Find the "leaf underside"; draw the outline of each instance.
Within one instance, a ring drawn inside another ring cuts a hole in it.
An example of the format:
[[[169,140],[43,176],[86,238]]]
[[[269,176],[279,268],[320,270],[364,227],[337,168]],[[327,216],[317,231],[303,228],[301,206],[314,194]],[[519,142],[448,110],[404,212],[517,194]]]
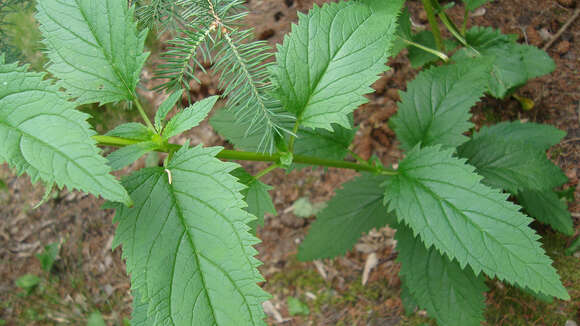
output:
[[[12,65],[0,65],[0,107],[0,162],[6,162],[20,174],[27,173],[33,182],[41,180],[48,185],[55,183],[60,187],[65,186],[71,189],[78,189],[112,201],[130,204],[131,201],[126,191],[114,177],[110,174],[110,170],[91,137],[95,134],[87,122],[88,115],[75,109],[75,103],[69,101],[59,89],[44,79],[45,74],[26,72],[27,68]]]
[[[129,9],[126,1],[112,0],[44,0],[37,3],[38,12],[37,17],[51,63],[46,69],[61,80],[61,84],[79,104],[94,103],[106,103],[133,99],[143,64],[149,55],[143,52],[146,31],[138,33],[133,17],[133,8]]]
[[[474,173],[474,168],[466,164],[464,160],[451,157],[453,149],[443,150],[438,146],[421,149],[415,147],[399,165],[399,174],[387,180],[385,198],[390,210],[395,210],[399,220],[410,226],[414,233],[422,238],[427,246],[433,245],[451,259],[456,259],[462,268],[469,264],[477,275],[482,271],[491,277],[497,277],[501,280],[527,287],[534,291],[565,299],[569,297],[549,259],[545,254],[538,241],[539,237],[528,225],[532,220],[519,212],[519,207],[506,201],[507,196],[480,183],[481,177]]]
[[[348,115],[360,105],[367,102],[363,95],[372,92],[370,85],[378,79],[378,75],[387,69],[385,64],[396,27],[397,14],[403,1],[395,1],[389,4],[394,10],[378,10],[379,6],[375,4],[368,5],[361,2],[350,1],[326,4],[321,7],[315,6],[307,15],[299,13],[299,23],[292,27],[292,32],[285,38],[276,55],[277,63],[273,68],[274,78],[279,87],[277,94],[285,109],[295,115],[301,125],[314,129],[319,128],[332,130],[332,122],[349,129]]]
[[[373,228],[378,228],[397,221],[392,213],[387,213],[383,204],[384,190],[379,186],[387,180],[384,176],[376,176],[368,174],[364,174],[344,184],[342,189],[337,191],[335,196],[328,202],[328,206],[319,213],[308,234],[300,246],[298,256],[301,261],[335,257],[344,254],[352,248],[363,232],[367,232]]]
[[[268,213],[276,215],[276,210],[269,193],[273,188],[268,185],[263,183],[255,178],[242,168],[238,168],[231,172],[232,175],[238,178],[240,183],[244,184],[247,188],[241,191],[247,204],[246,211],[258,218],[250,222],[249,226],[255,231],[258,225],[263,226],[264,224],[264,215]]]
[[[319,157],[330,159],[342,160],[347,155],[348,149],[354,138],[355,130],[346,128],[336,124],[333,125],[334,133],[324,129],[318,129],[300,128],[294,145],[294,154],[299,155]]]
[[[401,100],[397,113],[392,119],[395,131],[403,149],[409,150],[418,144],[425,146],[440,144],[454,147],[468,140],[463,134],[471,128],[470,115],[469,110],[483,95],[486,85],[485,77],[488,72],[488,67],[483,61],[475,60],[473,62],[435,67],[420,73],[417,78],[409,83],[407,92],[401,92]]]
[[[219,161],[215,156],[222,148],[189,148],[185,146],[173,156],[166,168],[173,175],[171,184],[164,168],[148,168],[137,171],[127,178],[124,183],[135,200],[135,207],[118,207],[114,221],[118,224],[115,245],[123,244],[123,256],[132,279],[132,287],[138,290],[142,301],[148,305],[148,319],[156,324],[171,325],[265,325],[261,303],[269,297],[256,283],[263,280],[256,268],[261,263],[253,257],[257,252],[252,246],[260,241],[248,233],[248,223],[256,218],[243,210],[246,205],[239,191],[245,187],[229,174],[238,165]]]
[[[574,227],[571,215],[565,202],[560,199],[551,189],[541,191],[537,190],[524,190],[518,193],[517,196],[518,201],[525,209],[530,216],[535,218],[539,221],[548,224],[558,231],[566,235],[571,236],[574,234]]]
[[[415,302],[436,319],[439,325],[454,326],[479,326],[483,320],[483,314],[485,303],[483,294],[487,289],[484,283],[485,279],[481,274],[478,278],[469,267],[462,269],[456,261],[451,261],[446,257],[442,256],[434,247],[427,249],[419,237],[414,237],[412,232],[408,227],[399,225],[396,233],[398,260],[401,264],[400,276]]]

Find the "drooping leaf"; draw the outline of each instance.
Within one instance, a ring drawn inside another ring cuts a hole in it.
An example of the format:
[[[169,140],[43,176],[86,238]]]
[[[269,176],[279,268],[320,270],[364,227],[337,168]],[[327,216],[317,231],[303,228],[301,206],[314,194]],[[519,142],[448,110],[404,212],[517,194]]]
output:
[[[222,148],[189,148],[185,146],[177,152],[165,168],[172,174],[170,179],[164,168],[145,168],[133,174],[123,181],[136,201],[133,208],[119,207],[114,221],[118,224],[115,245],[123,244],[123,253],[132,282],[132,287],[138,290],[142,301],[148,304],[148,318],[154,321],[162,321],[177,325],[265,325],[261,304],[269,297],[256,283],[263,280],[256,268],[260,263],[254,256],[257,252],[252,246],[259,240],[249,234],[247,225],[254,217],[243,210],[246,205],[240,192],[244,187],[229,172],[236,168],[237,164],[221,162],[214,157]]]
[[[107,158],[111,167],[114,171],[119,170],[131,164],[147,153],[155,150],[158,146],[155,142],[146,141],[124,147],[117,150],[108,155]]]
[[[134,140],[146,141],[150,140],[153,135],[154,135],[153,131],[149,129],[144,125],[140,123],[131,122],[119,125],[112,130],[106,133],[107,136],[119,137],[126,138]]]
[[[469,11],[473,11],[486,3],[490,1],[491,0],[463,0],[466,6]]]
[[[439,60],[439,58],[433,54],[413,46],[410,46],[408,56],[412,67],[415,68],[421,67],[429,63],[435,62]],[[433,35],[430,31],[424,30],[412,36],[412,41],[432,49],[436,48],[435,40]],[[458,45],[454,40],[450,39],[444,39],[444,44],[447,51],[452,50],[458,46]]]
[[[165,118],[170,111],[181,98],[183,93],[183,89],[181,89],[174,92],[169,96],[165,99],[159,107],[155,115],[154,121],[156,130],[161,130],[163,126],[162,123]]]
[[[524,208],[529,215],[544,223],[548,224],[558,231],[569,236],[573,236],[574,230],[572,218],[567,206],[551,189],[541,191],[537,190],[524,190],[518,193],[517,196],[518,201]]]
[[[95,134],[86,121],[90,116],[75,109],[75,104],[67,100],[63,93],[58,91],[58,87],[45,80],[43,74],[26,72],[26,67],[19,67],[14,64],[0,65],[0,146],[0,162],[6,162],[20,174],[26,173],[30,176],[33,183],[41,180],[48,185],[55,183],[60,187],[66,186],[70,189],[79,189],[110,200],[124,203],[129,205],[131,201],[126,191],[114,177],[110,174],[110,170],[91,136]]]
[[[489,59],[493,62],[491,72],[488,78],[488,90],[494,97],[502,98],[512,91],[516,88],[523,85],[530,79],[550,73],[555,69],[555,65],[553,61],[545,52],[533,47],[519,44],[516,43],[514,38],[491,28],[479,27],[475,27],[467,31],[466,35],[466,39],[469,45],[473,47],[478,53],[474,53],[471,49],[466,48],[459,51],[453,56],[454,60],[461,62],[470,62],[474,57],[479,56]]]
[[[237,120],[233,111],[226,108],[223,108],[216,111],[210,119],[210,123],[216,132],[233,144],[235,148],[246,151],[258,151],[259,144],[262,138],[262,134],[259,130],[255,130],[248,134],[246,133],[247,127],[239,122]]]
[[[501,122],[492,126],[485,126],[481,128],[479,132],[475,133],[472,138],[476,140],[481,137],[495,136],[510,142],[518,143],[519,142],[524,142],[533,146],[538,149],[545,150],[549,149],[550,147],[559,143],[566,134],[565,132],[551,125],[532,123],[522,123],[518,121],[510,122]]]
[[[269,193],[272,187],[258,180],[241,167],[232,171],[231,174],[239,179],[239,182],[247,186],[247,188],[241,191],[247,204],[246,210],[251,214],[257,217],[257,219],[250,222],[249,226],[255,231],[258,225],[263,226],[264,224],[264,214],[269,213],[276,215],[276,210]]]
[[[562,170],[547,158],[544,150],[538,149],[525,142],[514,142],[509,139],[497,137],[489,133],[485,136],[478,136],[457,148],[459,156],[467,159],[468,163],[476,167],[476,172],[484,177],[483,182],[493,187],[507,190],[515,194],[524,189],[535,190],[550,190],[565,183],[567,179]]]
[[[299,13],[299,22],[285,38],[276,55],[277,63],[273,68],[275,79],[279,87],[277,93],[285,109],[295,115],[301,125],[315,129],[320,128],[332,130],[332,122],[349,128],[348,115],[360,105],[367,102],[363,95],[371,92],[370,85],[378,79],[378,75],[387,69],[385,65],[395,32],[397,15],[403,1],[397,0],[381,4],[373,3],[367,4],[355,1],[325,4],[321,7],[315,6],[307,15]]]
[[[331,132],[324,129],[320,129],[300,128],[294,146],[294,154],[299,155],[311,156],[332,159],[341,160],[348,154],[348,149],[354,138],[355,130],[346,128],[335,124],[333,127],[335,132]]]
[[[368,174],[364,174],[344,184],[342,189],[337,191],[335,196],[328,202],[328,206],[318,215],[309,232],[299,249],[298,258],[303,261],[324,258],[329,258],[342,255],[352,248],[363,232],[367,232],[373,228],[378,228],[395,221],[393,214],[387,212],[382,202],[384,194],[381,184],[387,179],[383,176],[376,176]]]
[[[129,8],[126,1],[112,0],[44,0],[37,3],[38,13],[37,17],[51,63],[47,68],[49,72],[61,80],[61,84],[79,104],[92,103],[105,103],[133,99],[143,64],[148,57],[148,53],[143,53],[146,31],[138,32],[133,17],[133,8]]]
[[[456,261],[451,261],[446,257],[442,256],[434,247],[427,249],[421,239],[413,236],[412,232],[408,227],[399,225],[396,233],[398,260],[401,264],[400,274],[404,282],[405,287],[409,289],[415,302],[437,320],[439,325],[454,326],[479,326],[483,320],[483,311],[485,307],[484,293],[488,290],[484,283],[485,279],[482,275],[476,276],[469,267],[462,269]]]
[[[205,119],[219,98],[218,96],[213,96],[204,99],[192,105],[176,114],[167,124],[162,135],[166,139],[179,134],[196,126]]]
[[[532,220],[519,212],[519,207],[506,201],[507,195],[481,184],[481,177],[474,173],[474,168],[466,164],[464,159],[451,158],[454,149],[442,150],[439,145],[422,149],[415,147],[399,165],[399,174],[388,179],[386,183],[385,200],[388,204],[389,210],[395,210],[398,219],[411,227],[415,235],[419,235],[428,247],[432,245],[451,259],[456,259],[462,268],[469,264],[477,275],[482,271],[491,277],[529,287],[531,290],[564,299],[569,297],[549,259],[545,254],[538,241],[539,237],[528,225]]]
[[[482,61],[474,60],[466,64],[457,64],[435,67],[420,73],[417,78],[409,83],[407,92],[401,92],[401,101],[397,113],[391,120],[402,148],[408,150],[419,144],[426,146],[437,144],[454,147],[466,141],[467,137],[463,135],[473,124],[469,121],[470,115],[469,110],[483,95],[486,85],[485,77],[488,72],[488,66]]]

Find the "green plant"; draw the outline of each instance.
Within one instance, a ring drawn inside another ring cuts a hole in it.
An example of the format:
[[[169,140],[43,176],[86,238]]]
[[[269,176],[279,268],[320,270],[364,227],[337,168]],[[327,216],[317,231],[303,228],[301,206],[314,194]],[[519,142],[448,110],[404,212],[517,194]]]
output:
[[[396,36],[406,34],[404,18],[396,29],[402,1],[361,0],[328,4],[299,15],[299,21],[276,51],[275,62],[266,63],[272,55],[265,43],[252,41],[252,32],[240,26],[245,13],[242,0],[164,0],[136,1],[138,22],[134,21],[135,9],[122,0],[40,0],[36,8],[50,63],[47,68],[54,80],[16,64],[0,64],[0,161],[46,185],[78,189],[109,200],[106,207],[116,209],[116,246],[122,245],[134,296],[133,325],[264,325],[261,303],[270,297],[256,283],[262,282],[253,246],[259,241],[250,231],[269,212],[275,211],[266,186],[257,179],[275,169],[313,165],[357,170],[363,173],[345,185],[320,213],[300,249],[299,259],[333,257],[350,249],[362,232],[388,224],[396,228],[406,294],[443,324],[478,324],[483,312],[484,273],[541,295],[570,298],[529,224],[531,219],[519,212],[519,207],[507,201],[502,189],[535,203],[541,200],[558,208],[558,219],[550,219],[531,205],[524,207],[532,215],[566,233],[571,233],[571,220],[552,190],[566,181],[561,172],[545,156],[545,150],[562,139],[564,133],[552,127],[533,124],[503,123],[479,131],[470,138],[462,135],[471,128],[469,110],[485,92],[507,93],[517,84],[493,84],[501,67],[494,55],[486,55],[487,37],[517,50],[499,33],[483,30],[474,40],[454,30],[440,7],[439,15],[465,48],[449,60],[438,35],[433,36],[439,51],[418,45],[450,63],[421,72],[403,95],[397,116],[391,121],[407,155],[395,169],[362,159],[348,149],[354,137],[352,111],[367,101],[364,96],[385,67]],[[205,69],[204,62],[210,62],[226,98],[226,108],[218,110],[210,120],[215,129],[242,151],[171,144],[170,139],[200,124],[219,99],[211,96],[178,111],[171,119],[165,119],[195,79],[194,68]],[[176,34],[155,75],[166,80],[159,89],[170,93],[150,121],[136,91],[142,67],[149,56],[143,50],[147,31],[144,26]],[[137,109],[145,124],[134,122],[120,125],[103,135],[96,135],[86,121],[90,116],[74,109],[81,104],[128,101]],[[144,168],[118,180],[110,174],[152,151],[167,153],[163,167]],[[272,161],[272,166],[253,176],[234,164],[222,160]],[[103,159],[97,145],[121,147]],[[526,80],[540,73],[526,71]],[[404,44],[419,44],[399,36]],[[427,8],[437,3],[424,1]],[[356,162],[344,160],[349,154]]]

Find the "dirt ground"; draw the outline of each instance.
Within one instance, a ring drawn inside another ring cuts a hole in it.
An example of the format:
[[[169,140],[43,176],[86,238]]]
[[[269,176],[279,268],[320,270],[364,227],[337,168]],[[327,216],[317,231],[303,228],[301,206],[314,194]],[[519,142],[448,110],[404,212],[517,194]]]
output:
[[[119,250],[111,250],[114,228],[111,222],[113,213],[99,209],[103,202],[91,196],[67,191],[53,192],[48,202],[34,209],[44,194],[42,187],[31,185],[27,177],[15,177],[5,165],[0,167],[0,204],[0,325],[85,325],[90,314],[98,310],[108,325],[126,325],[131,309],[130,283]],[[287,174],[279,169],[261,180],[275,187],[271,193],[278,212],[278,216],[267,216],[265,226],[257,231],[263,242],[257,246],[260,260],[265,263],[260,269],[267,281],[262,286],[273,295],[267,310],[269,325],[408,325],[433,324],[422,310],[406,317],[402,306],[392,230],[388,228],[373,231],[361,238],[355,249],[344,257],[305,264],[296,260],[297,246],[304,237],[313,218],[297,218],[292,211],[292,204],[303,196],[315,203],[327,201],[341,184],[354,176],[354,172],[334,169],[309,168]],[[566,138],[549,152],[550,156],[565,172],[569,179],[564,190],[578,186],[580,163],[580,19],[576,19],[548,50],[558,67],[551,75],[534,80],[518,91],[519,95],[534,99],[534,110],[524,111],[515,99],[497,100],[485,97],[473,110],[473,121],[478,127],[504,120],[517,120],[551,124],[567,132]],[[580,258],[562,254],[572,239],[555,234],[543,225],[534,225],[545,239],[545,248],[554,261],[572,298],[569,302],[543,303],[515,289],[492,280],[488,282],[486,325],[574,325],[580,321]],[[416,74],[403,53],[389,63],[391,68],[374,86],[376,93],[369,96],[370,102],[355,112],[355,123],[359,126],[353,150],[364,158],[376,155],[387,165],[399,160],[402,156],[393,132],[387,125],[388,118],[396,112],[398,93]],[[542,47],[574,13],[575,0],[498,0],[489,3],[475,13],[469,24],[501,28],[502,32],[519,34],[520,42]],[[290,24],[297,21],[297,12],[311,9],[312,0],[251,0],[248,21],[254,27],[259,38],[278,44],[290,29]],[[44,246],[56,242],[62,243],[59,257],[50,275],[43,271],[35,254],[42,252]],[[214,133],[207,123],[187,134],[192,143],[230,146]],[[191,94],[195,100],[217,92],[215,78],[199,75],[204,84],[192,87]],[[40,286],[27,296],[14,282],[24,274],[35,274],[41,278]],[[287,302],[288,297],[299,299],[309,307],[309,314],[290,316]],[[408,1],[415,26],[427,25],[426,14],[420,10],[419,1]],[[573,201],[569,203],[578,235],[580,220],[580,190],[576,188]],[[361,281],[366,260],[373,253],[379,261],[363,287]],[[266,165],[242,163],[251,173],[261,170]],[[156,104],[163,100],[153,93],[142,93],[144,97]],[[463,10],[457,5],[452,11],[452,18],[459,22]],[[135,169],[145,164],[143,159],[130,169]]]

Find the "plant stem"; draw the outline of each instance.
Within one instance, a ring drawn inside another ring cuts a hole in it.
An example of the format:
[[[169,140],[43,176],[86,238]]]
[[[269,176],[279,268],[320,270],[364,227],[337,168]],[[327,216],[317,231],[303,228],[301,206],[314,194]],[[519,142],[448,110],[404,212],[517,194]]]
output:
[[[280,165],[276,163],[277,164],[273,164],[257,173],[254,177],[255,179],[259,179],[274,170],[280,167]]]
[[[134,97],[134,102],[141,116],[148,128],[155,132],[157,132],[155,128],[151,122],[149,118],[145,112],[137,96]]]
[[[373,166],[367,163],[356,163],[338,160],[332,160],[315,157],[299,155],[294,155],[293,162],[319,166],[333,167],[360,171],[364,171],[387,175],[396,175],[399,173],[395,170],[382,168],[383,167]],[[216,155],[217,158],[229,160],[261,161],[264,162],[279,162],[280,157],[279,153],[269,154],[229,150],[224,150]],[[140,141],[117,137],[99,135],[91,137],[101,145],[122,147],[140,142]],[[175,144],[168,144],[165,149],[157,149],[161,152],[177,151],[182,146]]]
[[[438,57],[445,62],[449,62],[449,57],[444,53],[431,48],[427,47],[415,42],[402,38],[399,38],[405,43],[418,48],[422,50],[432,54]]]
[[[466,4],[462,25],[461,32],[461,34],[464,38],[466,34],[467,25],[467,21],[469,17],[469,11]]]
[[[452,22],[444,11],[439,12],[439,17],[444,25],[448,30],[462,45],[466,47],[470,47],[469,45],[459,30],[453,22]]]
[[[432,34],[433,34],[437,50],[441,52],[445,52],[445,48],[439,27],[435,14],[431,1],[432,0],[421,0],[427,15],[428,21],[430,25]]]
[[[290,153],[293,153],[293,149],[295,141],[296,136],[299,128],[299,119],[296,120],[296,121],[291,135],[289,141],[288,149]]]

